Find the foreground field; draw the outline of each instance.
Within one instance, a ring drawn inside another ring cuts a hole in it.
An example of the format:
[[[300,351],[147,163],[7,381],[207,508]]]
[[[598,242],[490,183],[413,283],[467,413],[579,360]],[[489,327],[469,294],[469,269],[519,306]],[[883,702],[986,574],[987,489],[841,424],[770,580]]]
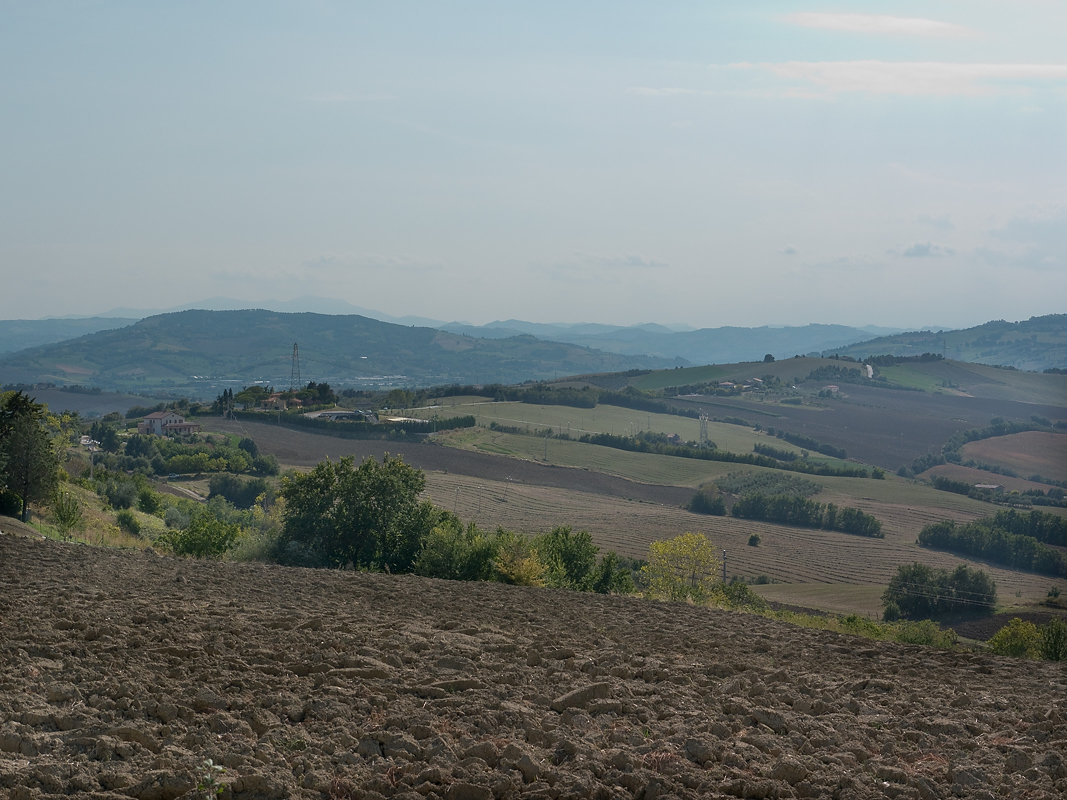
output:
[[[207,774],[215,774],[224,798],[501,798],[948,797],[1056,798],[1067,792],[1067,673],[1065,666],[877,643],[726,612],[632,599],[392,576],[187,561],[7,535],[0,536],[0,785],[12,798],[191,799]]]

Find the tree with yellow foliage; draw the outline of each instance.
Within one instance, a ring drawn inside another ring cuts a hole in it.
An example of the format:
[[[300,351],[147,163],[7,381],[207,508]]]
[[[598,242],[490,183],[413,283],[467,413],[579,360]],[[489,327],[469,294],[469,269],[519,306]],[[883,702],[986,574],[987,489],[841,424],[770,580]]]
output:
[[[688,532],[669,540],[652,542],[649,551],[648,564],[641,568],[648,585],[648,596],[656,599],[679,600],[691,599],[695,602],[704,602],[710,598],[714,589],[720,582],[719,571],[721,567],[721,561],[715,548],[707,537],[702,534]]]

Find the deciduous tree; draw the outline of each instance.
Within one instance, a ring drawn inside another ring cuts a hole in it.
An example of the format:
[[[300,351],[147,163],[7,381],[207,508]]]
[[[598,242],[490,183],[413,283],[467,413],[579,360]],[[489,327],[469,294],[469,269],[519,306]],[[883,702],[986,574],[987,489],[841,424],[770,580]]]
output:
[[[688,532],[669,540],[652,542],[650,546],[648,562],[642,569],[648,583],[650,597],[672,600],[692,599],[698,603],[706,600],[719,580],[718,572],[721,562],[715,549],[708,538],[701,534]]]
[[[424,540],[440,518],[440,512],[427,502],[420,502],[418,497],[425,485],[425,475],[399,458],[386,456],[381,463],[370,457],[356,467],[351,457],[321,462],[308,474],[288,476],[283,480],[281,493],[286,502],[281,546],[294,542],[307,548],[328,564],[339,567],[348,565],[397,572],[410,572]]]

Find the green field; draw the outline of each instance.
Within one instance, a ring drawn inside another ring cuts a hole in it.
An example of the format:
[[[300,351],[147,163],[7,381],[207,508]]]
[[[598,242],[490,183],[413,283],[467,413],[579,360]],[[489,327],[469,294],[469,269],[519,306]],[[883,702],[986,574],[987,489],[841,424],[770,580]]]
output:
[[[591,410],[559,405],[538,405],[519,402],[494,402],[476,401],[464,403],[449,403],[446,408],[423,408],[406,410],[401,413],[409,416],[428,419],[434,415],[445,416],[473,415],[478,425],[487,429],[492,423],[532,433],[549,429],[554,436],[564,434],[576,439],[585,434],[605,433],[621,436],[630,436],[644,431],[665,434],[676,434],[684,441],[699,441],[701,424],[698,419],[675,415],[640,411],[608,405],[599,405]],[[708,437],[718,448],[738,453],[751,453],[755,444],[760,443],[800,454],[801,448],[758,432],[749,427],[726,423],[708,422]]]

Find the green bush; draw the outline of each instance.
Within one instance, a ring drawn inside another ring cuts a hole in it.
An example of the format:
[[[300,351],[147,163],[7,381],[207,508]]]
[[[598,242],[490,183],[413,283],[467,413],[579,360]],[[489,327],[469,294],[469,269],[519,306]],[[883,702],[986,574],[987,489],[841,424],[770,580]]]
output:
[[[1042,658],[1053,661],[1062,661],[1067,660],[1067,625],[1061,616],[1054,617],[1040,629],[1041,638],[1039,651]]]
[[[115,510],[132,508],[138,497],[138,488],[136,483],[131,480],[113,479],[108,481],[104,488],[104,495],[110,507]]]
[[[223,522],[209,512],[201,511],[195,515],[188,525],[183,529],[162,534],[157,540],[159,544],[168,547],[177,555],[188,555],[200,558],[219,558],[235,545],[241,533],[241,528],[237,524]]]
[[[613,551],[609,551],[599,561],[593,577],[592,588],[594,592],[605,594],[630,594],[634,592],[635,588],[631,570],[625,566],[617,554]]]
[[[155,514],[162,508],[162,501],[160,495],[147,486],[143,486],[138,493],[138,509],[144,513],[149,514]]]
[[[513,585],[540,586],[544,585],[545,566],[540,560],[532,542],[524,536],[507,531],[500,530],[497,535],[498,541],[497,555],[493,562],[494,570],[494,579],[500,582]]]
[[[139,536],[141,531],[141,527],[140,523],[134,515],[132,511],[127,508],[122,508],[116,515],[116,521],[120,529],[133,536]]]
[[[748,539],[748,545],[754,547],[760,546],[761,538],[759,535],[754,533]]]
[[[190,521],[190,516],[187,512],[176,506],[172,506],[167,508],[163,515],[164,523],[168,529],[178,529],[187,527]]]
[[[64,539],[69,539],[73,530],[81,529],[84,525],[84,514],[80,503],[77,498],[67,492],[57,492],[53,499],[52,506],[52,514],[53,522],[60,531]]]
[[[952,648],[958,641],[958,636],[953,629],[941,629],[934,621],[927,619],[916,621],[903,621],[896,623],[893,629],[893,638],[897,641],[903,643],[924,645],[945,648]]]
[[[879,639],[883,637],[885,633],[885,629],[878,623],[856,614],[850,614],[840,619],[840,624],[843,630],[850,633],[874,639]]]
[[[599,549],[592,541],[591,535],[586,531],[573,531],[570,526],[558,526],[535,540],[535,547],[539,559],[546,569],[545,579],[548,586],[584,591],[591,589],[597,554]]]
[[[756,593],[746,584],[738,580],[724,584],[720,582],[710,593],[710,603],[727,608],[758,612],[768,611],[770,607],[766,600]]]
[[[1016,617],[998,631],[988,642],[990,650],[997,654],[1017,657],[1036,658],[1040,655],[1041,641],[1041,636],[1036,625],[1032,622],[1026,621]]]
[[[479,529],[473,522],[464,527],[456,517],[448,515],[427,534],[413,571],[420,576],[454,580],[478,581],[491,580],[494,572],[493,564],[498,548],[497,537]]]

